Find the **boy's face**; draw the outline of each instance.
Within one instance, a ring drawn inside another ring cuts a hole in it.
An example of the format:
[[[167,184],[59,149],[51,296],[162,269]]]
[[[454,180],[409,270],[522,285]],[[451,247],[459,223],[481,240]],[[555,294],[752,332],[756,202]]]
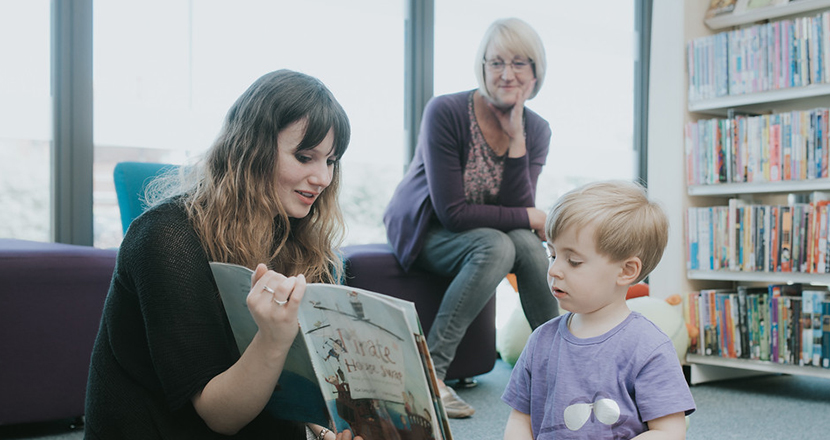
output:
[[[594,224],[578,229],[573,226],[567,228],[554,242],[548,241],[550,260],[547,277],[550,289],[559,302],[561,308],[576,313],[586,314],[598,311],[610,305],[618,305],[625,300],[625,286],[620,286],[619,281],[623,272],[623,263],[612,261],[607,257],[598,253],[596,249]]]

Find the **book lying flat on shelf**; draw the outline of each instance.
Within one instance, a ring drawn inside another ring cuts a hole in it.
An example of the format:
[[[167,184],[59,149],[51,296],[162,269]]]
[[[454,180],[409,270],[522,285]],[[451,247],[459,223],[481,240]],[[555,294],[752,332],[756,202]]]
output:
[[[739,7],[737,12],[742,12],[745,8],[745,10],[749,10],[780,5],[785,4],[790,0],[745,0],[744,2],[740,2]],[[745,3],[745,5],[742,4]]]
[[[413,303],[384,295],[346,286],[308,283],[298,315],[300,330],[290,350],[276,388],[265,410],[282,419],[314,423],[339,431],[349,429],[366,440],[381,439],[452,439],[423,332]],[[257,331],[257,326],[247,307],[246,301],[253,271],[243,266],[212,262],[211,268],[240,353],[247,348]]]
[[[710,5],[708,9],[706,14],[706,18],[711,18],[715,16],[721,15],[733,12],[736,6],[737,0],[711,0]]]

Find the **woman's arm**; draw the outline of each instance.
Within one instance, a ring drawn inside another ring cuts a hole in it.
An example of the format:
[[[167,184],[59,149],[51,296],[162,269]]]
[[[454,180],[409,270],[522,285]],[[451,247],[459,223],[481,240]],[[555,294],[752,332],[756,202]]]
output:
[[[469,140],[469,122],[464,119],[469,117],[466,109],[468,95],[466,93],[434,98],[424,111],[419,139],[419,148],[423,156],[424,166],[430,199],[436,214],[444,227],[451,231],[457,232],[482,227],[506,230],[529,227],[526,208],[531,205],[513,206],[483,205],[471,205],[466,202],[463,177],[465,160],[464,156],[467,152],[466,144]],[[506,159],[527,163],[526,157],[516,159]]]
[[[276,385],[283,368],[288,351],[299,329],[297,314],[306,286],[305,278],[301,275],[289,278],[268,269],[261,263],[255,271],[252,281],[253,286],[247,297],[247,304],[259,328],[251,343],[237,362],[227,370],[211,379],[200,393],[191,398],[197,412],[211,429],[222,434],[233,435],[255,418],[265,407]],[[274,300],[288,298],[288,303],[279,306]],[[273,289],[274,293],[264,290],[266,284]]]
[[[529,439],[533,439],[531,420],[530,415],[521,412],[513,409],[508,419],[505,431],[504,438],[506,440]]]
[[[527,153],[524,157],[516,158],[508,158],[505,162],[505,169],[504,178],[500,192],[500,203],[505,206],[535,206],[538,179],[546,162],[550,147],[551,139],[551,132],[549,124],[537,114],[525,108],[527,123],[526,149]]]

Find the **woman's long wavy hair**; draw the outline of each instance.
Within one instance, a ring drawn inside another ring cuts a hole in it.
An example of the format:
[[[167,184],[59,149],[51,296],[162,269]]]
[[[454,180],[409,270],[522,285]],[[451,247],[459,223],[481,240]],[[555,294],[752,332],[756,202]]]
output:
[[[350,141],[350,125],[346,113],[323,83],[314,77],[288,70],[279,70],[260,77],[240,96],[227,113],[221,132],[202,160],[195,166],[184,168],[176,189],[161,181],[153,184],[160,196],[153,197],[153,203],[174,195],[182,195],[182,201],[208,255],[211,260],[238,264],[253,268],[260,262],[268,262],[269,268],[289,276],[303,273],[309,281],[334,283],[341,278],[343,269],[337,250],[343,237],[344,223],[338,200],[340,181],[340,163],[335,162],[331,184],[318,196],[307,217],[290,219],[277,195],[278,133],[295,122],[304,121],[307,129],[296,151],[309,150],[320,144],[332,129],[334,137],[333,153],[338,159],[342,157]]]

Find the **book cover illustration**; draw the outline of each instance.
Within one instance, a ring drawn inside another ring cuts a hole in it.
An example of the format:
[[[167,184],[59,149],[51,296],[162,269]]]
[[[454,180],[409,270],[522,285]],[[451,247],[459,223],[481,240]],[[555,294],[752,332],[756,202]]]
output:
[[[307,287],[298,315],[300,330],[290,350],[276,388],[266,408],[280,418],[314,423],[341,431],[348,428],[365,439],[451,439],[448,422],[438,396],[431,363],[414,306],[409,302],[346,286],[310,283]],[[211,266],[240,354],[247,348],[257,331],[257,326],[247,307],[246,298],[250,290],[251,270],[243,266],[212,262]]]
[[[311,357],[318,375],[324,377],[326,384],[322,386],[323,397],[332,413],[338,431],[348,428],[365,439],[441,439],[441,423],[437,415],[441,409],[428,391],[429,384],[422,365],[421,355],[411,327],[414,323],[394,304],[362,290],[330,285],[319,285],[307,290],[304,299],[304,309],[300,316],[300,326],[309,348],[315,352]],[[348,289],[348,295],[342,294],[343,289]]]

